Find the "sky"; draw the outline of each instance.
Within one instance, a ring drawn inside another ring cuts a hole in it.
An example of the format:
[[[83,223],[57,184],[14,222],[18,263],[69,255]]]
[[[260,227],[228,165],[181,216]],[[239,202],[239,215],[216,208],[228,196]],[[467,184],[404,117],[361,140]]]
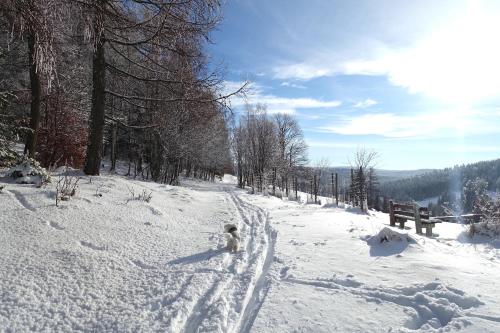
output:
[[[269,114],[281,112],[293,114],[299,122],[309,147],[310,164],[325,157],[332,166],[346,165],[359,147],[379,152],[377,168],[403,170],[444,167],[500,158],[500,1],[464,0],[377,0],[303,0],[228,0],[223,7],[224,19],[212,35],[208,51],[211,63],[224,67],[226,91],[234,90],[246,80],[252,81],[246,98],[233,98],[231,103],[236,113],[243,109],[245,103],[264,103]]]

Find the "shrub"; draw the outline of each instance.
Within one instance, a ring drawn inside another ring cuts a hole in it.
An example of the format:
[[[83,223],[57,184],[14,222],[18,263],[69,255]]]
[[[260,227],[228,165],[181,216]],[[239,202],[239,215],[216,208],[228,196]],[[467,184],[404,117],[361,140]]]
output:
[[[55,199],[56,203],[56,206],[58,206],[59,200],[66,201],[75,195],[78,187],[78,183],[81,178],[73,176],[68,173],[68,167],[65,165],[65,169],[62,175],[60,175],[56,187],[56,195]]]
[[[50,182],[51,178],[46,169],[43,168],[38,161],[28,157],[27,155],[23,155],[17,160],[15,165],[9,170],[8,175],[15,179],[17,183],[28,184],[34,184],[41,185]]]

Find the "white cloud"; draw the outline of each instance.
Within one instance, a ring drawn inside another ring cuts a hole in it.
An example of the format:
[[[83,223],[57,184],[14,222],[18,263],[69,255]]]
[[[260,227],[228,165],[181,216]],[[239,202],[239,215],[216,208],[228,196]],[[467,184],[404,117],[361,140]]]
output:
[[[342,75],[385,75],[393,85],[404,87],[411,93],[420,93],[444,101],[458,104],[465,103],[473,103],[488,97],[500,95],[500,45],[497,41],[500,28],[500,14],[496,11],[481,7],[480,1],[470,1],[470,5],[463,14],[450,21],[413,43],[412,47],[398,48],[378,47],[367,52],[370,56],[363,58],[340,58],[339,53],[313,57],[308,61],[276,67],[273,71],[275,78],[308,80],[325,76]]]
[[[298,84],[291,82],[285,81],[280,84],[281,86],[294,88],[301,89],[308,89],[303,85]]]
[[[267,106],[268,113],[295,113],[297,108],[298,109],[329,108],[337,107],[341,105],[341,101],[335,100],[321,100],[313,98],[301,97],[302,98],[282,97],[270,94],[265,94],[261,86],[256,84],[252,84],[250,90],[245,98],[235,96],[231,98],[231,105],[234,107],[240,107],[249,104],[263,104]],[[228,92],[238,90],[236,89],[242,85],[242,82],[226,81],[224,90]]]
[[[471,110],[451,110],[447,111],[415,114],[416,115],[398,115],[391,113],[383,113],[375,114],[371,113],[355,116],[342,118],[334,124],[327,126],[319,127],[318,130],[345,135],[375,135],[390,138],[428,138],[445,136],[462,137],[466,135],[472,134],[494,132],[498,131],[492,124],[497,123],[490,118],[484,118],[480,117],[483,113]]]
[[[332,71],[330,69],[322,67],[318,67],[313,64],[303,63],[296,63],[298,64],[293,64],[275,67],[273,70],[274,78],[279,79],[291,79],[308,80],[319,77],[332,75]]]
[[[352,106],[355,108],[367,108],[375,105],[379,103],[375,100],[369,98],[361,101],[359,101]]]

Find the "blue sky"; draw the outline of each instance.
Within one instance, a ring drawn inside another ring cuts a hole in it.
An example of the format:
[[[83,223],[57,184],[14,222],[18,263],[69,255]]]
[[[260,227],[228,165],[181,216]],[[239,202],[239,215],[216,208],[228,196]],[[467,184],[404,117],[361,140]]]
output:
[[[224,20],[212,36],[213,43],[208,49],[212,63],[223,63],[226,69],[226,88],[230,91],[247,79],[253,82],[246,101],[266,104],[269,113],[285,112],[294,114],[300,123],[309,146],[310,161],[327,158],[332,165],[345,165],[359,146],[379,151],[378,167],[388,169],[439,168],[500,157],[500,1],[420,0],[293,1],[275,0],[232,0],[224,4]],[[245,103],[243,99],[232,99],[236,111]]]

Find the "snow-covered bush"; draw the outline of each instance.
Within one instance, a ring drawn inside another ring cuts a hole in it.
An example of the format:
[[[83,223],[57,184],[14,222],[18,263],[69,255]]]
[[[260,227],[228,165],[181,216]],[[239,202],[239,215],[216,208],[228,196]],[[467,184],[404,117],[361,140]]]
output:
[[[495,200],[490,197],[486,191],[488,184],[484,179],[476,178],[477,179],[468,181],[465,186],[463,192],[463,204],[464,208],[476,214],[481,214],[481,221],[478,223],[471,223],[469,227],[469,234],[472,238],[475,234],[494,237],[500,236],[500,200]]]
[[[59,200],[66,201],[75,195],[78,187],[78,183],[81,177],[76,177],[69,174],[69,169],[66,165],[64,171],[59,177],[56,187],[56,195],[55,199],[56,203],[56,206],[58,206]]]
[[[127,203],[132,200],[134,200],[143,201],[148,203],[151,201],[152,197],[152,191],[148,191],[144,189],[144,190],[136,195],[135,190],[134,188],[130,187],[127,186],[128,189],[130,194],[131,194],[131,198],[127,200]]]
[[[0,166],[9,166],[11,165],[13,161],[15,161],[18,156],[16,152],[8,146],[8,144],[3,142],[1,136],[0,138]]]
[[[27,155],[23,155],[17,160],[15,165],[9,170],[8,175],[15,179],[17,183],[28,184],[34,184],[41,185],[50,182],[51,178],[46,169],[43,168],[38,161],[28,157]]]
[[[469,234],[472,238],[475,235],[481,235],[490,237],[495,238],[500,237],[500,200],[493,200],[489,199],[482,202],[478,206],[479,211],[482,215],[481,222],[477,223],[471,223],[469,226]]]

